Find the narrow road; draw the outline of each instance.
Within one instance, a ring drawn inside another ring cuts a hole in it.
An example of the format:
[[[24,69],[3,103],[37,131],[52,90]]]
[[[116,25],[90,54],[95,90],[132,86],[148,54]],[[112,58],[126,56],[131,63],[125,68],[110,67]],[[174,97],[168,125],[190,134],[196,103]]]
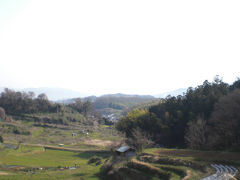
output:
[[[211,165],[216,171],[216,173],[210,176],[200,179],[201,180],[227,180],[234,179],[234,177],[238,174],[238,170],[234,167],[233,166],[229,166],[225,165],[225,166],[220,164],[220,165],[215,164],[211,164]]]

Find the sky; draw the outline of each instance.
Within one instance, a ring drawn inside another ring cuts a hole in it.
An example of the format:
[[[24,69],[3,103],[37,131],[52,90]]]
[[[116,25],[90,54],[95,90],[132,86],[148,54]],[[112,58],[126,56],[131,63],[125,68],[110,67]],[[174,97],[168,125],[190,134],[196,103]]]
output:
[[[98,95],[112,93],[143,94],[156,94],[181,88],[194,87],[206,80],[212,81],[215,75],[221,76],[225,82],[231,83],[240,77],[240,0],[234,0],[169,0],[165,1],[157,0],[100,0],[0,0],[0,87],[19,88],[53,87],[66,88],[85,93]]]

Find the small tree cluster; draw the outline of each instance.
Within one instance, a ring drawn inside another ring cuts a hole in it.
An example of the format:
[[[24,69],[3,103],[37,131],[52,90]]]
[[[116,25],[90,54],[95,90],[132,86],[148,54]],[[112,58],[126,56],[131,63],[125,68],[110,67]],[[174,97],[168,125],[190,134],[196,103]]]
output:
[[[32,92],[23,92],[15,91],[7,88],[6,87],[2,93],[1,92],[0,99],[0,106],[3,107],[8,115],[15,115],[25,113],[45,112],[50,112],[55,111],[56,106],[49,101],[47,97],[44,93],[40,94],[35,98],[35,94]]]
[[[153,145],[153,141],[151,140],[151,136],[145,132],[144,132],[139,128],[135,128],[137,129],[133,129],[130,137],[126,139],[126,142],[129,146],[134,148],[135,149],[137,153],[141,153],[144,148],[149,147],[152,145]]]

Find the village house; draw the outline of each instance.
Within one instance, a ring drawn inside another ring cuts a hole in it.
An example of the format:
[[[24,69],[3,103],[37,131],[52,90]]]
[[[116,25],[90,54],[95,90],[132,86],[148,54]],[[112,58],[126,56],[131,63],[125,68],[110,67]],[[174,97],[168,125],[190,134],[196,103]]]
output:
[[[129,157],[131,157],[135,155],[135,150],[132,148],[128,146],[122,146],[118,148],[117,147],[116,151],[115,151],[118,156]]]

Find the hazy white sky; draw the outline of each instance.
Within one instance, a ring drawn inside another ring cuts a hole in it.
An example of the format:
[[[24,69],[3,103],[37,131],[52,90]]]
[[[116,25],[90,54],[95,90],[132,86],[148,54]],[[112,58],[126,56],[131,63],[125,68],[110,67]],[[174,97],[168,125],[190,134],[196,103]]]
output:
[[[207,79],[211,82],[216,74],[222,76],[224,81],[230,83],[240,76],[240,0],[234,0],[200,0],[190,0],[186,1],[172,0],[144,0],[38,0],[34,1],[26,0],[0,0],[0,87],[22,88],[31,87],[61,87],[97,95],[108,93],[155,94],[184,87],[195,86]]]

